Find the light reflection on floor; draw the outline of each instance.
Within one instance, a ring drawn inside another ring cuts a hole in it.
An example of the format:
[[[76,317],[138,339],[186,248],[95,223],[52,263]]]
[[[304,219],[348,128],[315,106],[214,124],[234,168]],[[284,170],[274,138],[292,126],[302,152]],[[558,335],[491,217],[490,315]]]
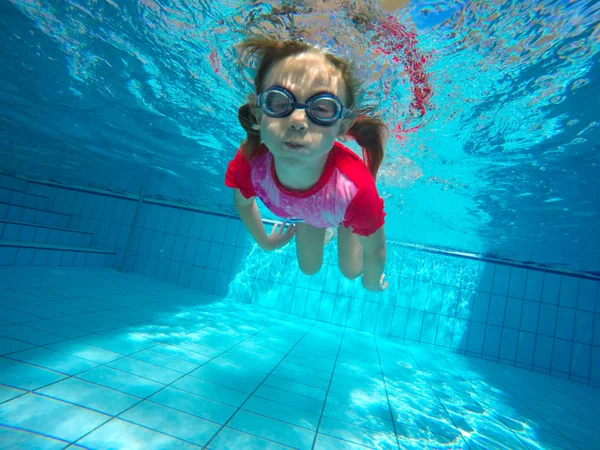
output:
[[[453,448],[490,449],[593,448],[600,440],[600,390],[525,370],[474,359],[432,347],[408,343],[270,311],[136,275],[122,274],[109,269],[0,268],[0,441],[2,448],[145,448],[276,449]]]

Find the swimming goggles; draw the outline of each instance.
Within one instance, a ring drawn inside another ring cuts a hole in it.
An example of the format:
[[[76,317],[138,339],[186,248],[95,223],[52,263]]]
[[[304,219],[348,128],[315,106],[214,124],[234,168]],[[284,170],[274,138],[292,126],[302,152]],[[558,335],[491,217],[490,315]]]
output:
[[[305,109],[310,120],[319,125],[324,126],[329,126],[334,124],[338,119],[345,118],[351,111],[344,107],[340,99],[336,96],[330,93],[318,93],[309,98],[306,103],[298,103],[295,97],[291,92],[284,88],[279,86],[274,86],[260,93],[257,98],[257,104],[267,116],[278,118],[282,118],[290,115],[294,109]]]

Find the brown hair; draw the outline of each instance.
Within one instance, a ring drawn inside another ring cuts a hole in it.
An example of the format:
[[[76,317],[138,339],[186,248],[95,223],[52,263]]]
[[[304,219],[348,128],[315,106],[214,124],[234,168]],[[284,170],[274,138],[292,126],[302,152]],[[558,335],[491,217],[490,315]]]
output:
[[[354,138],[363,151],[363,158],[371,174],[375,179],[384,156],[384,147],[388,134],[388,129],[384,122],[378,118],[366,115],[367,109],[360,110],[355,107],[356,94],[359,84],[354,75],[351,63],[328,53],[322,52],[326,59],[336,68],[340,71],[344,81],[347,107],[353,110],[356,117],[353,124],[345,135]],[[260,58],[254,81],[255,94],[261,93],[264,87],[263,83],[269,69],[276,63],[287,57],[301,54],[310,51],[316,51],[315,47],[299,40],[279,40],[264,38],[250,38],[237,46],[240,51],[240,58],[243,65],[248,67],[248,62],[255,54]],[[257,120],[252,110],[254,105],[247,103],[239,107],[238,114],[239,122],[247,133],[247,137],[242,144],[242,151],[249,161],[261,145],[260,132],[251,126],[257,124]]]

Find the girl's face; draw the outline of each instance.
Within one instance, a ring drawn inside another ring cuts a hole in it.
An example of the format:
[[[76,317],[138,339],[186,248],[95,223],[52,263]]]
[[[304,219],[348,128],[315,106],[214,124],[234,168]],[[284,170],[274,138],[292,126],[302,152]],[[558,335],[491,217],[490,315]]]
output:
[[[288,116],[281,118],[268,117],[258,108],[256,113],[260,128],[261,138],[279,164],[290,165],[296,167],[311,166],[324,160],[333,146],[336,138],[344,134],[352,123],[347,119],[339,120],[330,126],[321,126],[311,121],[304,109],[296,109]],[[263,83],[263,90],[275,85],[283,87],[292,93],[299,103],[303,103],[316,93],[329,92],[339,97],[346,107],[345,88],[341,73],[318,52],[307,52],[302,54],[288,57],[273,65],[268,72]]]

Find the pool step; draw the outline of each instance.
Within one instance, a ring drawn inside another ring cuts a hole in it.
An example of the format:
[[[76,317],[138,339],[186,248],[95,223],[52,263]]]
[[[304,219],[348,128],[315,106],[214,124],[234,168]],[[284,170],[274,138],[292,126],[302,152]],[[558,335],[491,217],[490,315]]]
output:
[[[67,228],[70,221],[71,215],[49,211],[44,209],[41,207],[30,207],[17,204],[0,201],[0,219],[38,225],[43,225],[55,227]]]
[[[77,266],[110,267],[114,266],[116,254],[113,252],[100,249],[96,249],[88,246],[72,246],[56,244],[16,241],[8,241],[0,240],[0,266],[13,265],[24,266]]]
[[[93,234],[88,232],[83,232],[67,228],[55,227],[46,225],[32,224],[23,222],[0,219],[0,241],[18,241],[39,243],[46,244],[55,244],[79,247],[86,247],[91,245]]]

